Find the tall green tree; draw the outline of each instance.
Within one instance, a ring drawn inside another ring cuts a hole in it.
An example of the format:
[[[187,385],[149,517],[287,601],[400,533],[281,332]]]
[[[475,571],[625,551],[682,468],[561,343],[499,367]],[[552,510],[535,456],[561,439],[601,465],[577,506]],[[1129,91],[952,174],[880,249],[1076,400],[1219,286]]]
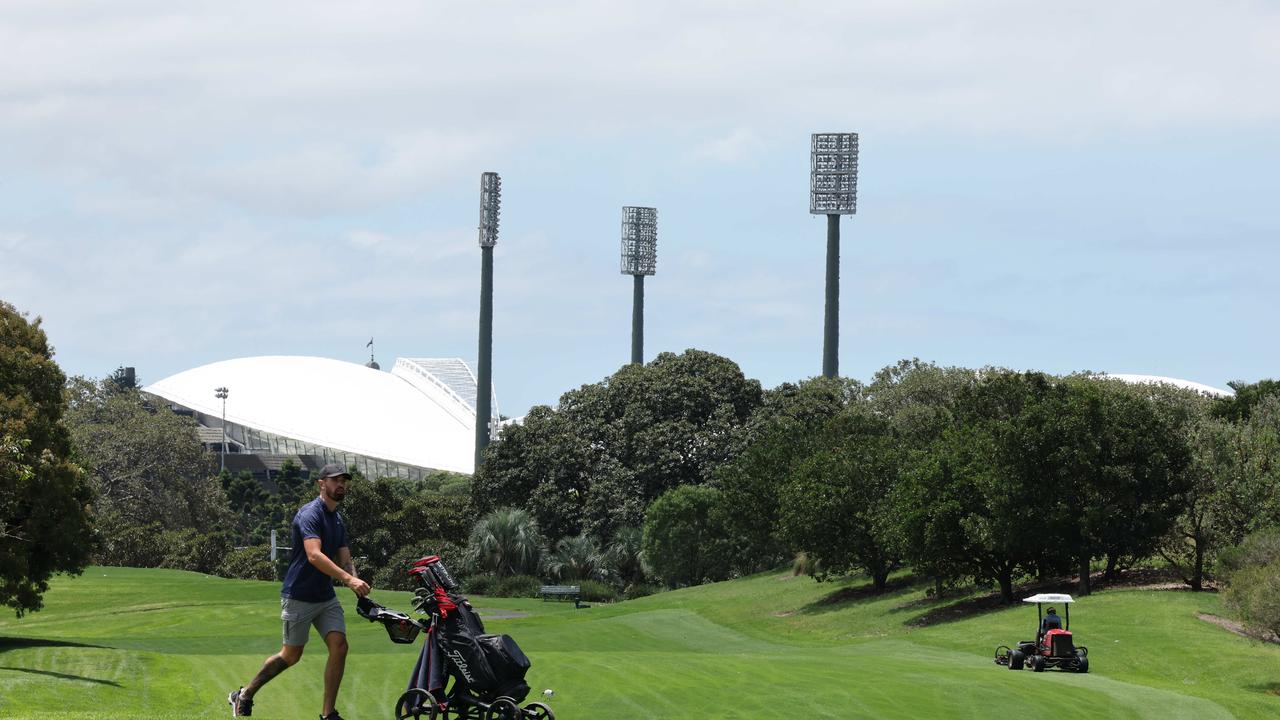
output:
[[[81,469],[72,461],[71,439],[62,420],[66,408],[63,392],[64,375],[56,363],[39,319],[29,321],[8,303],[0,301],[0,604],[13,608],[18,616],[40,609],[49,578],[59,572],[80,573],[89,560],[95,542],[88,509],[93,495]]]
[[[715,468],[734,456],[742,444],[742,429],[762,400],[759,382],[747,379],[733,361],[704,351],[688,350],[681,354],[663,353],[646,365],[627,365],[605,380],[563,394],[557,409],[534,408],[521,426],[509,427],[489,449],[472,485],[472,501],[481,512],[508,505],[529,508],[549,537],[587,533],[608,540],[618,528],[639,525],[649,504],[664,491],[684,485],[709,483]]]
[[[1135,392],[1132,386],[1116,380],[1075,377],[1064,381],[1068,394],[1058,416],[1062,446],[1056,454],[1058,466],[1062,473],[1054,507],[1045,509],[1045,522],[1055,529],[1061,548],[1074,554],[1082,595],[1090,592],[1090,568],[1092,559],[1107,558],[1107,577],[1112,577],[1119,564],[1151,556],[1181,511],[1179,496],[1185,489],[1185,469],[1189,461],[1189,449],[1181,433],[1159,413],[1152,399]]]
[[[894,540],[892,496],[900,475],[903,456],[899,438],[891,431],[888,421],[864,408],[856,407],[831,420],[823,430],[820,448],[799,466],[784,483],[780,492],[779,532],[791,547],[818,561],[827,572],[862,571],[870,576],[877,592],[885,589],[889,573],[899,566],[899,558]]]
[[[976,385],[960,394],[955,404],[956,420],[936,446],[937,462],[923,464],[916,481],[923,489],[910,498],[922,504],[920,512],[953,526],[939,533],[939,537],[962,539],[961,551],[974,578],[998,583],[1004,602],[1013,602],[1013,580],[1022,574],[1059,572],[1070,567],[1070,555],[1058,551],[1057,530],[1052,523],[1062,471],[1061,456],[1063,430],[1059,422],[1068,389],[1043,373],[1022,373],[988,368]]]
[[[1234,381],[1228,384],[1234,392],[1230,396],[1214,398],[1210,408],[1210,414],[1219,419],[1236,423],[1248,420],[1252,414],[1255,407],[1267,397],[1280,396],[1280,380],[1264,379],[1254,383]]]
[[[364,558],[371,571],[393,576],[402,576],[408,568],[394,566],[407,556],[414,559],[441,549],[465,546],[471,529],[470,514],[465,497],[442,495],[414,482],[398,478],[367,479],[355,472],[341,511],[346,523],[353,553]],[[448,563],[462,558],[446,558]]]
[[[201,534],[225,529],[232,522],[227,502],[212,459],[197,439],[194,420],[175,414],[165,405],[154,403],[136,389],[122,388],[108,379],[99,383],[75,376],[66,384],[69,404],[66,420],[80,462],[85,466],[96,496],[95,511],[104,540],[101,561],[113,562],[113,553],[126,551],[116,539],[127,536],[126,529],[157,525],[168,530],[192,529]]]
[[[718,514],[727,531],[733,565],[738,572],[746,574],[774,567],[788,560],[795,551],[779,536],[780,490],[797,467],[822,447],[822,431],[826,424],[859,400],[863,388],[856,381],[818,377],[796,384],[786,383],[764,393],[764,400],[745,429],[748,440],[742,451],[717,468],[713,483],[721,492]]]
[[[1191,453],[1187,490],[1180,496],[1182,512],[1160,551],[1193,590],[1202,590],[1219,551],[1240,544],[1248,534],[1280,523],[1280,397],[1272,396],[1260,400],[1247,419],[1236,422],[1209,416],[1195,417],[1188,430]]]

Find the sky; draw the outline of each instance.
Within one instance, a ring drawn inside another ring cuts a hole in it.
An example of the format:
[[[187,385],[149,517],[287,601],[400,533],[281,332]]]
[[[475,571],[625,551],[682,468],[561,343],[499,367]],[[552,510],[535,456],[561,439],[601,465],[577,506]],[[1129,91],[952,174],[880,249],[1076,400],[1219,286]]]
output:
[[[326,1],[0,0],[0,298],[42,322],[65,372],[97,377],[133,365],[144,383],[217,360],[258,355],[315,355],[364,363],[369,337],[384,369],[397,357],[476,357],[480,258],[476,232],[480,173],[499,172],[503,182],[501,229],[495,253],[494,380],[500,411],[512,417],[611,374],[630,359],[631,279],[619,273],[621,207],[658,207],[658,273],[646,280],[645,357],[697,347],[729,357],[767,388],[821,374],[826,220],[808,213],[809,133],[859,132],[859,213],[841,221],[840,372],[865,381],[879,368],[911,356],[947,365],[1165,375],[1217,386],[1278,376],[1280,268],[1280,3],[1182,0],[1056,3],[995,0],[776,3],[735,0],[584,2]]]

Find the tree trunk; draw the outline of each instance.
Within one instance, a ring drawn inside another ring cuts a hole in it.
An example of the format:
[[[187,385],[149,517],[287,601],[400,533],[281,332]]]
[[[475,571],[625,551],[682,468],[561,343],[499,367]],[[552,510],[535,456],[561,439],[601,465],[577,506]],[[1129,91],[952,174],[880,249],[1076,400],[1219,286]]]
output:
[[[1011,571],[1003,570],[999,574],[999,582],[1002,599],[1004,603],[1009,604],[1014,602],[1012,586],[1012,575]]]
[[[935,599],[941,599],[943,592],[943,581],[941,575],[934,575],[934,593]]]
[[[1091,595],[1090,560],[1087,556],[1080,559],[1078,589],[1078,593],[1083,596]]]
[[[1109,581],[1114,581],[1116,578],[1116,570],[1118,563],[1118,555],[1114,554],[1108,554],[1106,569],[1104,573],[1104,580]]]
[[[1195,549],[1194,566],[1191,581],[1191,587],[1193,591],[1203,591],[1203,585],[1204,547],[1205,543],[1201,535],[1198,532],[1195,541]]]
[[[885,591],[887,586],[887,579],[889,574],[889,570],[878,570],[872,572],[873,587],[877,593],[881,593]]]

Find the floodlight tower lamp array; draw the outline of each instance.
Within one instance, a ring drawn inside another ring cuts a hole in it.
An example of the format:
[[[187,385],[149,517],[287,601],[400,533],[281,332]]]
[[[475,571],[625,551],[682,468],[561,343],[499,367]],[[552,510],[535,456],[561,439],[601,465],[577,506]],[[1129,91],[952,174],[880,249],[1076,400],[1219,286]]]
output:
[[[643,364],[643,331],[644,277],[654,275],[656,271],[657,221],[657,209],[650,207],[624,206],[622,210],[621,273],[633,275],[633,302],[631,364]]]

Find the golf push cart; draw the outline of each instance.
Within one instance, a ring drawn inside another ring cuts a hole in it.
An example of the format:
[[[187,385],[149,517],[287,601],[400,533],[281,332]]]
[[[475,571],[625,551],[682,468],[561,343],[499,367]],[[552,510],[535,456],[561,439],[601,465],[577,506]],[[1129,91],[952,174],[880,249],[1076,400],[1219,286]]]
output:
[[[1038,617],[1037,626],[1037,639],[1033,641],[1021,641],[1013,648],[1001,645],[995,651],[995,662],[1012,670],[1029,668],[1036,672],[1041,672],[1048,668],[1056,668],[1087,674],[1089,666],[1087,647],[1074,645],[1073,636],[1069,629],[1070,619],[1070,603],[1075,602],[1069,594],[1038,594],[1025,598],[1023,602],[1036,604]],[[1065,609],[1065,622],[1062,628],[1051,628],[1043,631],[1043,604],[1061,604]]]
[[[406,691],[396,700],[394,711],[397,720],[410,718],[432,720],[554,720],[555,715],[547,705],[536,701],[520,706],[531,690],[524,679],[531,662],[508,635],[486,634],[481,620],[437,556],[428,556],[414,562],[408,573],[420,583],[413,601],[414,608],[429,617],[418,619],[385,607],[366,597],[360,599],[356,612],[369,621],[382,623],[393,643],[412,644],[423,630],[426,634],[426,639],[409,679]]]

